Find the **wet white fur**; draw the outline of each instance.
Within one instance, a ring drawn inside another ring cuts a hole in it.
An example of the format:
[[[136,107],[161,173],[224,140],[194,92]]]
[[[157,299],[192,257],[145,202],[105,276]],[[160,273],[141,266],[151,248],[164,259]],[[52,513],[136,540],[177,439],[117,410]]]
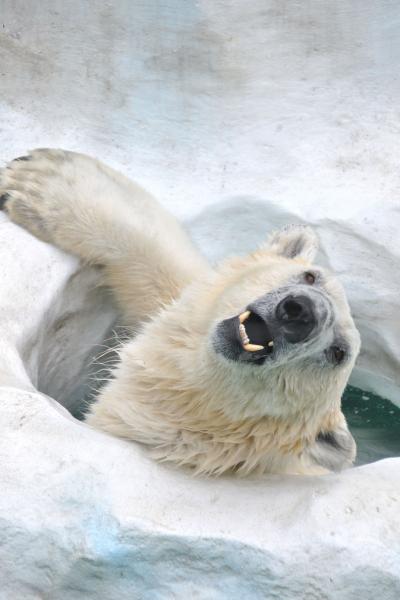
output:
[[[315,235],[307,228],[291,228],[275,234],[257,251],[246,257],[227,260],[214,269],[205,262],[175,219],[143,189],[98,161],[82,155],[58,150],[33,151],[28,161],[13,161],[1,174],[0,193],[7,193],[6,209],[11,218],[39,237],[81,257],[86,262],[104,265],[104,282],[112,288],[128,325],[141,326],[141,333],[120,350],[120,361],[113,378],[100,393],[87,419],[90,425],[146,445],[155,458],[187,465],[199,473],[220,474],[229,471],[245,474],[251,472],[324,473],[323,447],[315,442],[319,432],[335,432],[340,436],[349,436],[340,405],[341,396],[359,349],[359,340],[343,290],[333,275],[324,272],[324,289],[334,306],[337,326],[350,344],[352,358],[341,368],[328,368],[315,355],[315,348],[284,364],[258,367],[228,361],[215,353],[211,341],[216,323],[241,312],[251,301],[283,285],[310,268],[317,246]],[[320,339],[321,349],[333,340]]]

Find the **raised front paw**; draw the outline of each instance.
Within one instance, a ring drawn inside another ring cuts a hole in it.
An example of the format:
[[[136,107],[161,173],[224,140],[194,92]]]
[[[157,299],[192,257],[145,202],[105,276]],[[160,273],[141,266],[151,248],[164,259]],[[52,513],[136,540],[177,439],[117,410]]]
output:
[[[72,218],[71,208],[68,198],[68,170],[73,169],[73,160],[74,154],[60,150],[40,149],[10,162],[0,173],[0,208],[6,212],[14,222],[22,226],[44,241],[57,243],[62,227],[69,226]]]

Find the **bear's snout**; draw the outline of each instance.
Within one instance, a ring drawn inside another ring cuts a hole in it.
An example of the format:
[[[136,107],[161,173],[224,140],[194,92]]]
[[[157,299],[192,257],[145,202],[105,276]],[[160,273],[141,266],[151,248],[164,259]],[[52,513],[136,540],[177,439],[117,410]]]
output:
[[[308,297],[304,295],[296,295],[290,294],[280,301],[276,308],[275,315],[278,323],[282,331],[287,342],[292,344],[302,342],[307,338],[315,328],[317,324],[317,320],[315,308],[313,301]]]

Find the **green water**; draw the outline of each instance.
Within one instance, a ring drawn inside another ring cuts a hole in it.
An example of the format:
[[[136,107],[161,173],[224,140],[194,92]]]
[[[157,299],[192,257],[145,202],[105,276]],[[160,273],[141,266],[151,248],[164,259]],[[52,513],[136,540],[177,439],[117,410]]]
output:
[[[342,407],[350,429],[357,443],[357,455],[356,464],[363,464],[389,457],[400,456],[400,409],[387,400],[368,392],[348,386],[343,397]]]

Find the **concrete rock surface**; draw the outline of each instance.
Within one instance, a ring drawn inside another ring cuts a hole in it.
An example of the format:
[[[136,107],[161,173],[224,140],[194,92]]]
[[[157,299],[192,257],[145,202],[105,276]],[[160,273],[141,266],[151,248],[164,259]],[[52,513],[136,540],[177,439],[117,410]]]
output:
[[[86,385],[91,356],[99,350],[116,316],[108,296],[98,291],[96,272],[80,268],[76,260],[41,242],[7,221],[3,214],[0,224],[0,249],[1,305],[0,342],[2,365],[0,376],[0,599],[137,599],[162,600],[171,598],[232,599],[239,598],[319,599],[399,598],[400,592],[400,459],[389,459],[339,474],[316,478],[272,476],[262,480],[194,479],[188,473],[153,463],[140,447],[93,430],[72,417],[49,393],[73,410]]]
[[[378,598],[396,600],[400,593],[400,459],[390,459],[336,475],[317,478],[289,478],[269,477],[262,481],[198,480],[151,462],[138,447],[93,431],[71,418],[42,395],[4,387],[0,393],[2,412],[0,447],[1,473],[0,518],[0,599],[127,599],[163,600],[173,598],[229,599],[300,598],[304,600]]]
[[[0,142],[2,160],[7,161],[33,147],[58,146],[95,155],[144,185],[184,222],[201,250],[212,260],[252,249],[271,229],[294,221],[313,224],[322,240],[320,261],[336,270],[345,285],[364,342],[352,382],[400,404],[399,231],[400,79],[395,76],[400,58],[399,5],[392,0],[334,2],[261,0],[248,3],[231,0],[87,2],[51,0],[31,4],[2,0],[0,36]],[[81,268],[75,259],[35,239],[0,216],[0,600],[133,599],[137,600],[206,599],[398,600],[400,596],[400,459],[390,459],[322,478],[267,478],[261,481],[201,480],[149,461],[141,448],[89,429],[63,409],[79,412],[79,400],[91,384],[92,359],[109,335],[116,316],[109,295],[95,287],[99,277],[94,269]]]

